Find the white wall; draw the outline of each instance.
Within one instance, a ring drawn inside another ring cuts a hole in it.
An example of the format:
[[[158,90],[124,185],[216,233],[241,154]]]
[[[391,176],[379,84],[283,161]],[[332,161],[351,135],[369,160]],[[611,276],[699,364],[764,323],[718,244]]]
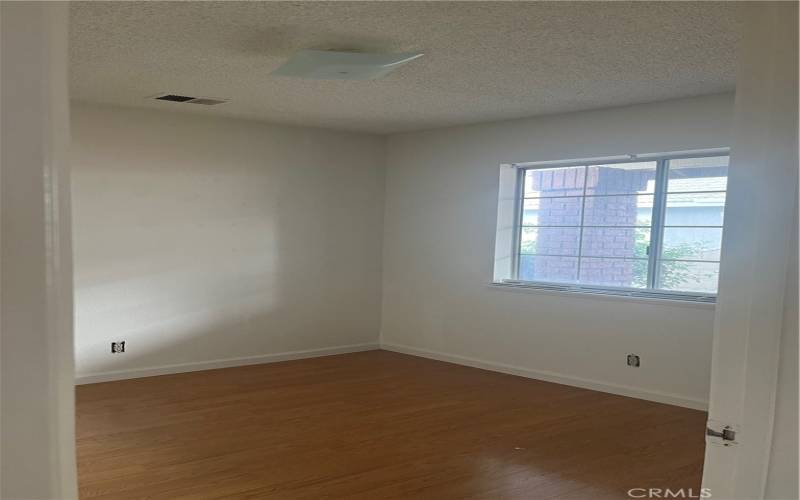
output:
[[[72,264],[70,239],[69,184],[69,123],[67,73],[68,4],[55,2],[1,2],[0,7],[2,41],[0,56],[2,126],[1,141],[2,232],[0,332],[1,372],[0,480],[0,498],[19,500],[77,499],[74,427],[74,400],[72,340]]]
[[[379,330],[385,139],[375,136],[262,124],[255,122],[73,103],[73,183],[77,374],[83,376],[111,371],[128,370],[355,345],[377,343]],[[110,354],[111,341],[126,340],[126,354]]]
[[[499,163],[539,161],[730,146],[733,96],[726,94],[627,107],[394,135],[388,140],[384,232],[383,306],[381,340],[389,348],[480,365],[499,367],[514,372],[702,408],[707,404],[714,310],[707,306],[535,292],[509,292],[487,286],[491,282]],[[625,353],[639,353],[643,365],[636,370],[625,365]]]

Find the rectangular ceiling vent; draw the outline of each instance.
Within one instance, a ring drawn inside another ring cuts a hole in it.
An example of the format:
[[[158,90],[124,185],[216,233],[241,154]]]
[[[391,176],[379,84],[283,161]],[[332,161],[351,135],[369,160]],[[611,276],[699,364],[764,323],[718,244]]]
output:
[[[185,102],[190,101],[194,99],[194,97],[180,95],[170,94],[164,94],[153,97],[157,100],[169,101],[174,102]]]
[[[160,94],[151,97],[157,100],[174,102],[192,104],[205,105],[207,106],[221,104],[228,102],[228,100],[208,97],[196,97],[173,94]]]

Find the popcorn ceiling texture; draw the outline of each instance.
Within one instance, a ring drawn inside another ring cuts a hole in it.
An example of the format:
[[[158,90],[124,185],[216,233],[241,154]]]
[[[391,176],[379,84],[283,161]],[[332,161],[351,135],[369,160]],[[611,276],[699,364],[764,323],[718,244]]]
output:
[[[735,65],[742,5],[736,2],[316,2],[73,2],[71,9],[71,95],[77,100],[241,117],[281,123],[380,133],[389,133],[630,104],[729,91],[735,88]],[[420,50],[427,55],[382,79],[371,81],[316,81],[270,76],[295,51],[306,48],[394,52]],[[145,97],[161,92],[232,99],[229,104],[207,107],[149,100]]]

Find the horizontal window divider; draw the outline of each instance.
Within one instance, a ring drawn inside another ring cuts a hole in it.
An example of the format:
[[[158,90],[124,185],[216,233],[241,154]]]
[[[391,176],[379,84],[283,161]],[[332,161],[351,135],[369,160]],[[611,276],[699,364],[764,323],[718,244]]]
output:
[[[571,225],[523,225],[520,227],[527,228],[598,228],[621,229],[651,229],[652,225],[625,225],[627,226],[619,225]],[[704,227],[702,226],[686,226],[689,227]],[[683,227],[681,226],[673,226],[676,227]]]
[[[719,264],[720,262],[721,261],[711,260],[703,260],[681,259],[669,259],[663,258],[658,260],[660,261],[658,262],[676,262],[699,263],[708,263]]]
[[[655,193],[622,193],[620,194],[614,193],[610,194],[588,194],[584,195],[580,194],[572,195],[565,195],[543,196],[525,196],[523,200],[544,199],[569,198],[590,198],[613,197],[636,196],[653,196]]]
[[[586,254],[581,255],[553,254],[538,254],[520,253],[519,256],[540,257],[572,258],[579,259],[577,258],[602,259],[629,260],[642,260],[647,261],[649,257],[631,257],[609,256],[586,255]]]
[[[699,229],[723,229],[723,226],[711,225],[664,225],[663,228],[678,228]]]
[[[625,257],[613,256],[609,256],[587,255],[585,254],[581,256],[581,258],[598,259],[626,260],[641,260],[646,261],[650,259],[647,257]]]
[[[574,225],[523,225],[520,227],[527,228],[570,228],[579,229],[580,227],[584,227],[586,226]]]
[[[591,228],[622,229],[652,229],[652,225],[582,225],[540,225],[524,224],[519,227],[528,228]],[[712,225],[664,225],[663,228],[674,228],[697,229],[723,229],[724,226]]]
[[[669,195],[695,194],[726,194],[728,190],[703,190],[701,191],[668,191],[664,194]]]
[[[580,194],[566,195],[540,196],[525,196],[524,200],[545,199],[570,198],[590,198],[613,197],[638,196],[654,196],[654,192],[637,192],[635,193],[619,193],[597,194],[588,194],[584,195]],[[704,190],[700,191],[674,191],[665,193],[667,196],[672,195],[705,194],[726,194],[728,190]]]
[[[535,254],[521,253],[519,254],[522,258],[522,256],[537,257],[544,257],[567,258],[572,258],[577,259],[579,256],[576,254],[572,255],[562,254]]]

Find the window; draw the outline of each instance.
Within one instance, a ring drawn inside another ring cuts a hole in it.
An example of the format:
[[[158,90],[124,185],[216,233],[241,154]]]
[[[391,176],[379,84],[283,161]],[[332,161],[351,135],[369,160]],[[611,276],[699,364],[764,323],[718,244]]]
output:
[[[727,177],[728,155],[716,152],[714,156],[707,154],[646,156],[555,164],[533,164],[507,165],[502,170],[495,262],[495,280],[511,284],[547,285],[630,294],[681,296],[696,300],[713,300],[717,287]]]

